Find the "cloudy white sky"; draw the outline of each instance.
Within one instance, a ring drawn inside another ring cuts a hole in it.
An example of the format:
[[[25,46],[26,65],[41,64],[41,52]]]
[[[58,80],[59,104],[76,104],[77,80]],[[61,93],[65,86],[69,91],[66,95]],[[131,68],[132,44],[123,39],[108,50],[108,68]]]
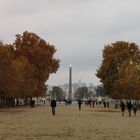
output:
[[[51,75],[48,84],[56,85],[61,84],[69,82],[68,81],[69,64],[72,64],[73,68],[73,82],[78,82],[80,79],[83,82],[88,83],[92,82],[95,86],[99,84],[99,79],[95,75],[96,71],[100,65],[102,60],[102,50],[104,49],[104,45],[111,43],[118,40],[122,40],[136,43],[140,45],[140,4],[140,0],[0,0],[0,40],[6,43],[13,43],[15,39],[15,34],[22,34],[25,30],[35,33],[47,41],[52,44],[57,48],[57,52],[55,57],[61,59],[60,67],[57,73]]]

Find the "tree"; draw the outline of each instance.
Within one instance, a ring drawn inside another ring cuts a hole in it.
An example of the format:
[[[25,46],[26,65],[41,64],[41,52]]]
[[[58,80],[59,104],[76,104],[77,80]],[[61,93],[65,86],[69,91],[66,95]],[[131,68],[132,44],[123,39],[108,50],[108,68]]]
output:
[[[26,58],[28,62],[31,66],[30,66],[32,73],[30,82],[33,81],[31,82],[35,81],[35,83],[36,87],[30,86],[30,90],[32,90],[32,96],[40,96],[45,94],[46,88],[45,84],[48,79],[50,74],[53,73],[54,73],[58,70],[59,66],[59,60],[54,58],[54,54],[56,51],[55,47],[52,45],[51,45],[44,40],[40,38],[40,37],[33,33],[27,32],[27,31],[22,34],[24,35],[16,35],[16,39],[13,45],[13,49],[14,59],[17,59],[21,57],[22,56],[26,57]],[[33,91],[34,88],[34,93]],[[30,83],[29,85],[31,85]],[[29,88],[28,89],[29,91]]]
[[[51,45],[44,40],[40,38],[40,37],[33,33],[30,33],[26,31],[21,35],[16,35],[16,39],[13,45],[4,44],[0,42],[0,91],[0,104],[6,104],[12,101],[12,105],[13,104],[14,98],[26,98],[36,96],[41,96],[45,95],[46,90],[46,86],[45,84],[48,79],[50,74],[54,73],[58,70],[59,66],[59,60],[54,58],[54,55],[56,51],[55,46]]]
[[[80,99],[87,98],[88,99],[89,98],[88,89],[87,87],[82,87],[78,88],[76,92],[74,94],[76,98],[76,99]]]
[[[15,60],[13,60],[14,75],[15,87],[15,95],[16,93],[15,97],[18,98],[23,98],[35,96],[35,91],[37,91],[38,81],[35,79],[34,78],[35,74],[35,70],[33,65],[30,65],[30,64],[27,59],[26,57],[22,56],[20,57],[19,57]]]
[[[52,94],[57,97],[55,98],[58,100],[63,100],[64,98],[64,93],[63,89],[58,86],[53,86],[52,91],[53,89]]]
[[[117,93],[116,90],[116,84],[122,82],[122,78],[120,82],[120,74],[122,74],[123,76],[125,68],[126,68],[131,64],[129,63],[133,63],[133,65],[135,65],[139,64],[140,60],[140,53],[139,48],[135,43],[131,43],[122,41],[118,41],[116,42],[105,46],[105,47],[103,51],[103,59],[102,63],[100,67],[97,71],[97,77],[99,77],[104,86],[106,94],[107,94],[114,97],[114,96],[117,97],[117,96],[120,97],[119,94],[121,93]],[[115,85],[115,89],[114,87]]]
[[[96,86],[95,88],[97,96],[104,96],[105,94],[104,88],[103,85],[98,85],[100,86]]]
[[[121,70],[120,77],[114,84],[114,93],[112,94],[116,99],[116,95],[123,99],[125,98],[126,99],[133,99],[137,100],[140,99],[140,87],[139,89],[140,81],[140,71],[139,66],[135,64],[130,64],[132,65],[128,65],[123,71],[123,73]]]
[[[10,106],[8,105],[14,105],[14,101],[13,98],[15,95],[15,91],[14,93],[15,89],[14,87],[15,85],[14,78],[13,74],[14,76],[14,69],[12,65],[13,56],[11,52],[10,46],[6,44],[0,43],[0,106],[6,105]]]
[[[14,70],[12,66],[12,55],[10,51],[10,47],[8,45],[4,44],[0,44],[0,61],[1,59],[0,64],[0,96],[3,97],[8,97],[10,92],[11,93],[10,96],[14,96],[12,95],[13,93],[13,88],[14,84],[13,85],[12,81],[14,82],[13,76]]]

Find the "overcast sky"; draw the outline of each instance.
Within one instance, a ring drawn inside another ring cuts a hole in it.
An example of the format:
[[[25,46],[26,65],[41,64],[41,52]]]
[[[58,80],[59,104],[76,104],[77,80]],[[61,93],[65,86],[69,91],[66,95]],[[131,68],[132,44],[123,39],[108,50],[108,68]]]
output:
[[[25,31],[34,32],[42,38],[51,44],[55,45],[57,52],[55,57],[61,59],[60,67],[57,73],[51,75],[48,84],[56,85],[66,83],[68,83],[69,79],[69,64],[72,64],[73,70],[73,82],[77,82],[80,80],[86,83],[92,83],[95,85],[99,85],[99,79],[95,75],[96,71],[100,65],[102,61],[102,50],[104,49],[104,45],[120,40],[134,42],[140,45],[140,0],[0,0],[0,40],[3,40],[4,43],[13,43],[15,39],[15,34],[21,34]]]

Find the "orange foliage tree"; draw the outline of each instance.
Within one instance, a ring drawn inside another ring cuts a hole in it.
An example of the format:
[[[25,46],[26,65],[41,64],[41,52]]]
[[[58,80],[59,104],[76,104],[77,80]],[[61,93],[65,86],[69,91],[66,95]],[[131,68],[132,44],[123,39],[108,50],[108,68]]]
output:
[[[14,75],[14,70],[12,66],[12,54],[10,50],[10,46],[8,45],[2,44],[1,42],[0,47],[0,97],[13,97],[14,91],[14,80],[13,73]],[[11,93],[13,94],[10,94]]]
[[[116,42],[105,46],[105,47],[103,51],[103,60],[101,65],[97,71],[97,77],[99,77],[104,86],[106,93],[114,98],[134,98],[139,95],[138,90],[134,85],[139,82],[138,77],[139,77],[138,70],[136,73],[136,68],[140,63],[140,52],[139,48],[135,43],[131,43],[123,41],[118,41]],[[133,69],[134,67],[135,69],[135,70]]]
[[[51,45],[41,38],[35,34],[26,31],[21,35],[16,35],[16,39],[13,45],[9,45],[1,43],[0,44],[0,97],[1,101],[0,102],[2,103],[3,98],[7,98],[9,100],[10,98],[14,99],[15,98],[25,98],[45,95],[46,90],[46,86],[45,84],[48,79],[50,74],[54,73],[58,70],[59,66],[59,60],[54,58],[54,55],[56,51],[55,46]]]
[[[40,96],[45,94],[46,88],[45,84],[48,79],[50,74],[53,73],[54,73],[58,70],[59,66],[59,60],[54,58],[54,54],[56,51],[55,47],[52,45],[51,45],[41,38],[35,34],[26,31],[26,32],[23,33],[23,35],[16,35],[16,39],[13,45],[13,50],[14,58],[15,60],[21,58],[22,56],[22,59],[20,60],[23,60],[23,58],[26,58],[26,63],[22,73],[23,74],[25,75],[25,85],[24,83],[25,89],[24,89],[27,93],[27,91],[33,96]],[[18,61],[22,63],[23,61]]]
[[[114,94],[112,95],[118,95],[120,98],[125,99],[140,99],[140,87],[139,89],[140,81],[140,70],[138,65],[140,64],[131,64],[129,65],[128,66],[123,68],[123,70],[121,70],[119,76],[120,74],[118,81],[117,79],[115,83],[114,84]]]

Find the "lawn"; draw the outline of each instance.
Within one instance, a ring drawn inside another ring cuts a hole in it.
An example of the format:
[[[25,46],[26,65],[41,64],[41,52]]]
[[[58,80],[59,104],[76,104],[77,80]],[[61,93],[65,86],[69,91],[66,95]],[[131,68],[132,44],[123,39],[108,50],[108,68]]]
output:
[[[101,107],[90,108],[89,106],[82,105],[82,110],[79,112],[77,104],[64,106],[64,105],[58,104],[56,110],[56,115],[52,117],[51,110],[49,105],[36,106],[35,108],[25,107],[14,108],[4,109],[0,109],[0,140],[140,140],[140,114],[139,110],[135,118],[132,113],[132,117],[128,117],[128,113],[126,112],[123,118],[120,111],[113,108],[109,109],[105,109]]]

